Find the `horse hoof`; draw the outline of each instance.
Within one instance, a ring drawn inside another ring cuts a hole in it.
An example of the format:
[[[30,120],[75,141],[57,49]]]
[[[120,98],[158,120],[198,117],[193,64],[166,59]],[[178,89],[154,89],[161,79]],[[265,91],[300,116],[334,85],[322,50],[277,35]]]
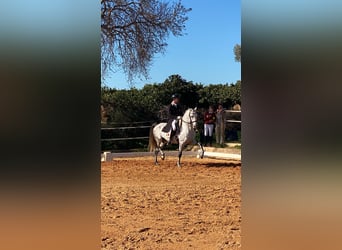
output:
[[[164,160],[165,160],[165,156],[161,156],[161,159]]]
[[[159,166],[159,163],[157,162],[156,161],[154,165],[156,166]]]

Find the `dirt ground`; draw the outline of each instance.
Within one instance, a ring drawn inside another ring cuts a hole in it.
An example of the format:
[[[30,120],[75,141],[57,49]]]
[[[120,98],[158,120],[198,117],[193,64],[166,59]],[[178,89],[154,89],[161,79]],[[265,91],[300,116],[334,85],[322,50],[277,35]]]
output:
[[[239,161],[233,161],[209,159],[199,159],[192,157],[184,157],[182,169],[176,166],[176,158],[169,157],[165,161],[161,161],[158,167],[153,166],[153,157],[131,158],[118,159],[102,164],[101,233],[101,249],[212,249],[241,249],[241,218],[240,214],[241,200],[241,165]]]

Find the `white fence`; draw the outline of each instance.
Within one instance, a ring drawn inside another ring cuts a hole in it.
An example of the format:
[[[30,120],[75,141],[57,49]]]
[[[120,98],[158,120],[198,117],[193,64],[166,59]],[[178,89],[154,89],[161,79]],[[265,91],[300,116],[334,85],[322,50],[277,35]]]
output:
[[[118,153],[114,153],[107,151],[101,154],[101,162],[108,162],[114,160],[112,159],[121,158],[142,157],[148,157],[154,155],[150,152],[134,152]],[[221,159],[228,160],[241,160],[241,154],[224,153],[220,152],[209,152],[205,151],[204,153],[204,157],[207,158]],[[199,152],[189,151],[184,151],[182,156],[189,156],[194,157],[199,156]],[[166,156],[171,156],[175,157],[178,156],[178,151],[168,151]]]

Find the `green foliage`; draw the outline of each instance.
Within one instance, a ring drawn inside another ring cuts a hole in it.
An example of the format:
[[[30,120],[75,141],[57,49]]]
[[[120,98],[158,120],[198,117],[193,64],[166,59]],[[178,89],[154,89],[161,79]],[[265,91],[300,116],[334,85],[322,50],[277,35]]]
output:
[[[235,83],[237,84],[232,84],[229,88],[228,95],[228,99],[231,100],[233,106],[235,104],[240,104],[241,106],[241,82],[240,80]]]
[[[204,87],[200,84],[195,84],[192,82],[188,82],[180,76],[178,75],[171,75],[160,85],[161,89],[161,93],[163,97],[162,100],[163,105],[168,105],[170,102],[170,98],[172,94],[176,93],[180,94],[181,98],[182,105],[186,107],[195,107],[197,104],[199,100],[199,96],[198,91]]]
[[[236,103],[241,104],[241,81],[238,81],[234,84],[212,84],[205,86],[191,81],[187,81],[178,75],[171,75],[162,83],[147,84],[141,89],[132,88],[128,90],[120,90],[103,87],[101,92],[102,96],[102,103],[105,105],[109,105],[113,108],[109,115],[110,117],[110,121],[118,123],[144,121],[149,120],[153,120],[157,121],[160,117],[160,111],[164,109],[171,101],[171,96],[173,93],[177,93],[181,95],[181,103],[185,108],[192,107],[202,107],[206,108],[210,105],[215,105],[219,103],[223,104],[224,107],[229,108]]]
[[[237,103],[241,104],[241,81],[237,81],[237,82],[238,83],[229,85],[230,84],[212,84],[204,87],[200,90],[199,95],[200,96],[199,103],[203,105],[202,106],[206,107],[209,105],[214,105],[220,103],[225,107],[228,108]]]
[[[201,97],[199,102],[205,107],[209,105],[220,103],[221,103],[225,106],[230,106],[231,104],[230,100],[228,99],[229,95],[229,85],[227,84],[221,84],[213,85],[215,84],[210,84],[204,88],[200,91],[200,95]]]
[[[234,50],[235,60],[237,62],[241,62],[241,45],[237,44],[234,46],[233,52]]]

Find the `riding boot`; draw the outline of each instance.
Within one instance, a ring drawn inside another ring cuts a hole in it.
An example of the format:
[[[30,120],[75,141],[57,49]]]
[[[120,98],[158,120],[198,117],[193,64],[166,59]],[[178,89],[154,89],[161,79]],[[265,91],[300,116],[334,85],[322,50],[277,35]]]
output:
[[[173,130],[171,130],[171,132],[169,140],[167,144],[170,144],[172,141],[173,136],[175,135],[175,131]]]
[[[211,148],[212,146],[212,144],[213,136],[209,136],[209,144]]]
[[[208,138],[208,136],[204,136],[204,146],[207,146]]]
[[[174,135],[176,140],[178,140],[179,132],[179,128],[177,127]]]

